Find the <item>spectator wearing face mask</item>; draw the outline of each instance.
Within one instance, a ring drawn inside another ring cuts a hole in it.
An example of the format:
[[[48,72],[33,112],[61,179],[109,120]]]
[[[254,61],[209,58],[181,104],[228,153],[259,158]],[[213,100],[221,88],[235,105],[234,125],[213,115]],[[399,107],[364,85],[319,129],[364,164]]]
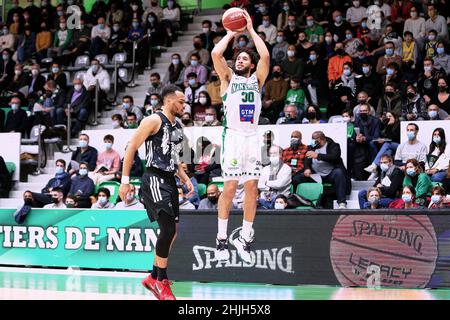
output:
[[[61,57],[64,51],[68,48],[72,41],[73,34],[73,30],[68,28],[67,27],[66,19],[64,17],[60,17],[59,22],[59,27],[54,35],[53,43],[51,48],[49,48],[48,55],[55,57]]]
[[[266,85],[265,94],[262,103],[263,103],[261,112],[262,116],[267,117],[272,123],[276,121],[276,119],[283,108],[285,99],[289,88],[287,82],[283,80],[282,73],[282,69],[280,65],[276,65],[272,67],[272,80],[267,81]]]
[[[402,102],[402,106],[401,119],[402,121],[409,120],[407,121],[419,120],[423,120],[427,118],[427,110],[426,105],[424,100],[417,92],[417,88],[409,84],[406,91],[406,99]],[[386,87],[386,94],[393,90],[388,91],[388,87]],[[392,98],[394,101],[396,94]]]
[[[108,41],[107,48],[108,46],[108,56],[110,60],[115,54],[119,52],[123,52],[125,49],[125,45],[127,41],[127,37],[128,35],[127,33],[122,26],[122,24],[118,22],[114,22],[112,25],[111,31],[111,35]]]
[[[344,20],[342,13],[340,11],[336,10],[337,11],[334,11],[332,16],[333,18],[333,22],[329,24],[328,29],[333,35],[334,40],[337,41],[344,41],[345,39],[345,30],[350,29],[351,29],[351,26],[349,22]]]
[[[106,69],[105,70],[97,59],[92,59],[90,67],[85,74],[83,80],[83,85],[87,90],[92,100],[95,101],[95,95],[96,85],[98,82],[98,89],[99,109],[101,112],[104,108],[104,102],[110,89],[111,83],[111,78]]]
[[[146,101],[152,94],[156,94],[161,95],[161,93],[164,87],[163,83],[161,82],[161,78],[159,73],[152,73],[150,76],[150,84],[151,84],[147,92],[146,97]],[[146,104],[145,101],[144,104]]]
[[[263,32],[265,33],[267,42],[272,45],[276,43],[277,30],[276,26],[271,23],[270,15],[266,13],[262,17],[262,24],[257,27],[257,31],[259,32]]]
[[[56,187],[57,188],[53,188],[51,192],[51,199],[52,203],[47,204],[42,208],[47,209],[62,209],[66,208],[66,206],[63,200],[64,200],[64,196],[61,189]]]
[[[220,196],[220,192],[218,187],[214,184],[210,184],[207,188],[206,192],[208,196],[200,201],[198,209],[201,210],[214,210],[218,208],[218,201]]]
[[[28,76],[27,81],[28,89],[28,93],[34,93],[38,95],[41,95],[43,91],[43,88],[45,84],[46,80],[44,76],[40,74],[40,68],[39,64],[33,64],[31,67],[31,74]]]
[[[105,19],[103,17],[99,17],[97,21],[99,23],[92,28],[91,35],[91,44],[89,52],[91,57],[95,57],[97,55],[102,53],[107,47],[108,41],[111,36],[111,28],[105,23]]]
[[[328,122],[322,119],[321,120],[322,116],[320,109],[317,105],[310,105],[306,108],[305,112],[306,111],[303,115],[302,123],[315,124],[326,123]]]
[[[175,31],[180,30],[181,9],[179,5],[173,0],[167,0],[167,6],[163,8],[163,18],[162,22],[165,26],[168,37],[167,39],[166,46],[171,47]]]
[[[217,119],[217,111],[214,107],[210,106],[211,107],[206,108],[205,113],[205,120],[203,125],[204,127],[221,126],[221,122]]]
[[[298,109],[296,104],[294,103],[295,104],[290,104],[285,106],[284,111],[284,116],[281,116],[276,122],[276,124],[298,124],[302,123],[298,115]]]
[[[280,194],[288,195],[289,194],[291,179],[291,167],[283,161],[281,148],[277,146],[272,146],[269,150],[270,164],[262,169],[261,176],[258,183],[258,187],[260,194],[257,204],[265,209],[273,209],[276,196]]]
[[[420,164],[418,160],[414,159],[409,159],[406,163],[405,170],[406,174],[403,182],[403,186],[410,186],[414,188],[416,192],[415,199],[415,203],[423,207],[427,201],[427,196],[429,196],[432,185],[432,182],[430,178],[427,174],[423,172]]]
[[[144,100],[145,110],[144,117],[149,116],[154,113],[161,111],[162,107],[161,95],[154,93],[147,97],[145,101]]]
[[[40,29],[36,36],[36,57],[38,62],[40,62],[43,58],[47,57],[49,47],[50,49],[52,45],[52,34],[49,30],[48,25],[46,22],[42,22],[40,26]]]
[[[428,114],[426,118],[423,120],[446,120],[448,117],[449,119],[449,114],[443,110],[442,110],[435,104],[430,104],[427,109],[428,110]]]
[[[353,108],[353,114],[354,116],[358,116],[360,112],[360,109],[361,105],[368,105],[369,107],[369,114],[373,116],[377,115],[376,114],[375,110],[371,103],[372,101],[371,97],[366,93],[368,92],[360,91],[357,96],[357,100],[358,104]]]
[[[112,128],[115,129],[125,129],[124,122],[123,118],[121,114],[115,114],[111,117],[112,123]]]
[[[80,208],[90,208],[91,204],[90,197],[94,195],[95,187],[93,180],[88,177],[88,163],[82,161],[79,166],[78,175],[73,178],[71,184],[69,194],[77,199],[79,209]]]
[[[382,92],[382,84],[381,77],[376,73],[371,64],[369,60],[365,60],[362,64],[361,73],[360,77],[356,77],[356,83],[357,87],[356,91],[358,92],[363,91],[367,93],[370,98],[371,96],[371,102],[373,106],[377,106],[379,98]]]
[[[450,93],[447,78],[443,77],[439,77],[437,83],[437,91],[432,97],[431,95],[430,103],[433,104],[437,105],[440,109],[440,110],[444,111],[449,114],[450,110]]]
[[[388,72],[386,71],[388,63],[394,62],[398,64],[396,65],[402,66],[402,57],[396,54],[395,53],[395,44],[391,41],[387,41],[384,46],[385,50],[385,55],[380,57],[378,60],[376,68],[376,72],[381,76],[386,74]]]
[[[7,26],[8,25],[1,25],[2,30],[2,34],[0,37],[0,51],[4,50],[5,49],[14,50],[15,39],[13,34],[10,33]]]
[[[180,87],[183,87],[185,70],[185,66],[181,60],[181,56],[177,53],[176,53],[172,55],[171,62],[167,71],[163,79],[163,83],[166,84],[172,84],[176,85]]]
[[[182,127],[190,127],[194,126],[194,122],[193,121],[190,113],[186,112],[181,116]]]
[[[282,210],[286,209],[288,204],[287,203],[287,198],[284,194],[280,194],[275,198],[274,209],[277,210]]]
[[[71,195],[68,195],[65,200],[65,204],[67,209],[79,208],[79,205],[76,197]],[[87,207],[90,208],[91,206]]]
[[[360,0],[354,0],[352,3],[353,5],[347,9],[346,14],[346,21],[347,21],[354,27],[356,27],[362,19],[367,17],[367,10],[365,7],[361,6],[361,4]]]
[[[395,83],[390,82],[386,84],[384,94],[378,101],[378,105],[376,111],[376,115],[381,118],[388,112],[393,112],[397,114],[401,114],[403,117],[403,108],[401,96],[397,88]]]
[[[192,106],[195,103],[199,103],[200,92],[207,91],[207,90],[205,85],[200,84],[197,74],[195,72],[191,72],[186,75],[187,77],[187,83],[185,91],[186,101],[188,103]]]
[[[126,120],[126,128],[129,129],[134,129],[138,128],[139,124],[138,125],[137,117],[135,113],[131,112],[132,113],[127,113]]]
[[[82,84],[82,80],[76,77],[73,81],[73,88],[71,88],[67,96],[66,101],[70,106],[70,110],[66,106],[64,110],[66,116],[70,112],[72,119],[75,119],[75,123],[72,128],[71,133],[72,136],[77,136],[83,128],[87,122],[90,108],[91,102],[90,98],[86,90]]]
[[[427,149],[426,145],[421,142],[417,139],[419,128],[417,124],[411,123],[407,125],[407,141],[399,145],[396,152],[395,157],[395,164],[405,171],[405,166],[407,161],[411,159],[415,159],[424,165],[426,161]]]
[[[275,45],[273,47],[271,52],[272,62],[274,64],[281,64],[281,63],[287,56],[287,52],[289,45],[285,38],[284,32],[283,30],[279,30],[277,34],[276,41]]]
[[[394,83],[398,84],[398,86],[399,90],[403,90],[402,86],[405,82],[405,80],[402,72],[401,71],[399,66],[394,62],[390,62],[386,67],[386,74],[382,75],[381,77],[383,85],[387,85],[389,83]]]
[[[2,59],[0,62],[0,93],[8,87],[11,81],[14,76],[14,70],[15,64],[14,60],[11,59],[12,55],[12,52],[8,49],[3,49],[2,52]]]
[[[328,70],[328,74],[329,86],[332,87],[337,80],[343,75],[344,63],[351,63],[352,58],[345,53],[343,45],[340,41],[335,46],[336,55],[329,59]]]
[[[443,42],[439,42],[437,45],[435,58],[433,58],[434,64],[436,69],[441,70],[443,70],[447,75],[450,74],[450,55],[446,53],[445,48],[445,46]]]
[[[292,78],[296,77],[302,79],[303,77],[304,69],[304,65],[303,61],[296,56],[297,52],[296,46],[294,45],[289,45],[287,53],[287,58],[284,59],[281,64],[281,68],[284,72],[284,78],[285,80],[289,80]]]
[[[418,91],[428,105],[431,101],[431,98],[437,94],[437,88],[438,78],[445,77],[445,73],[441,70],[434,68],[434,63],[433,59],[429,58],[424,58],[423,63],[423,73],[419,77],[417,85]]]
[[[302,143],[302,136],[301,132],[296,130],[297,131],[293,131],[291,135],[290,146],[282,151],[282,162],[291,167],[291,172],[292,182],[294,186],[294,190],[296,190],[296,186],[301,182],[302,174],[304,170],[304,164],[305,156],[308,150],[307,146]]]
[[[407,31],[412,33],[413,34],[413,38],[417,40],[419,45],[422,47],[423,42],[422,40],[425,36],[425,19],[422,17],[420,17],[418,12],[416,8],[415,7],[411,7],[410,12],[410,18],[406,19],[404,26],[403,33],[404,35]]]
[[[326,65],[323,60],[323,58],[318,55],[319,50],[311,50],[307,61],[305,65],[304,75],[303,82],[307,89],[309,93],[312,104],[318,105],[321,100],[326,97],[327,89],[327,76]]]
[[[115,205],[114,209],[139,210],[144,209],[144,205],[136,198],[136,188],[135,186],[131,184],[128,192],[125,199],[123,201],[119,202]]]
[[[374,210],[382,208],[381,207],[380,203],[381,197],[381,192],[380,188],[372,187],[367,190],[367,202],[364,203],[364,207],[360,209],[370,209]]]
[[[111,195],[109,189],[105,188],[100,188],[97,194],[97,199],[95,203],[90,207],[93,209],[112,209],[116,206],[115,205],[109,201],[109,199]]]
[[[433,186],[431,190],[431,199],[430,203],[428,207],[430,209],[439,209],[448,208],[449,206],[447,202],[446,204],[446,193],[444,188],[440,186]]]
[[[416,192],[413,186],[404,186],[402,190],[402,193],[401,198],[391,203],[389,206],[390,209],[419,209],[420,207],[416,200]]]
[[[288,16],[287,26],[284,30],[286,41],[291,45],[295,44],[297,41],[299,32],[301,31],[299,27],[297,25],[296,16],[294,12],[290,12]]]
[[[201,61],[202,65],[206,66],[210,64],[211,56],[209,51],[203,48],[204,44],[200,36],[196,35],[193,39],[193,43],[194,49],[188,52],[185,57],[184,64],[188,66],[191,65],[191,59],[193,54],[197,54],[199,58],[198,60]]]
[[[66,75],[62,70],[59,64],[57,63],[53,63],[51,67],[51,71],[48,76],[46,80],[48,81],[52,80],[55,81],[56,85],[63,89],[64,90],[66,90],[67,86],[67,79]]]
[[[97,158],[98,152],[95,148],[89,145],[89,136],[86,134],[79,134],[79,140],[77,149],[72,154],[71,160],[75,161],[79,163],[84,162],[88,163],[88,170],[93,171],[96,167]],[[71,175],[77,172],[69,165],[68,170]]]
[[[209,95],[211,98],[211,104],[216,106],[224,104],[223,103],[220,91],[221,82],[216,71],[212,69],[210,80],[207,85],[207,91]]]
[[[112,148],[114,141],[114,137],[111,135],[106,135],[104,138],[104,143],[105,151],[98,154],[95,170],[89,173],[90,178],[95,182],[93,183],[97,185],[103,182],[112,180],[117,172],[120,171],[120,155]]]
[[[143,118],[143,114],[140,108],[139,107],[134,105],[134,99],[130,96],[127,95],[122,98],[123,103],[122,104],[122,105],[117,106],[116,112],[122,116],[122,118],[126,119],[126,118],[129,113],[133,113],[136,115],[138,124]]]
[[[427,155],[425,165],[425,173],[431,177],[431,181],[436,182],[442,182],[444,179],[449,166],[449,150],[447,150],[446,136],[444,129],[440,128],[436,128],[433,132],[428,154]]]
[[[4,128],[3,132],[19,132],[25,134],[27,127],[27,119],[28,117],[26,112],[20,108],[20,99],[17,97],[13,97],[10,103],[11,111],[7,114]]]
[[[430,32],[431,30],[435,30],[437,34],[437,39],[448,43],[449,37],[448,28],[446,18],[439,14],[436,4],[431,4],[431,3],[427,5],[429,19],[425,23],[425,31]]]
[[[198,92],[198,98],[197,102],[192,103],[191,106],[190,113],[193,114],[196,125],[202,126],[204,124],[205,118],[206,109],[211,107],[211,99],[207,91],[202,91]],[[212,118],[208,118],[211,122],[215,121]],[[210,111],[210,116],[213,115]]]

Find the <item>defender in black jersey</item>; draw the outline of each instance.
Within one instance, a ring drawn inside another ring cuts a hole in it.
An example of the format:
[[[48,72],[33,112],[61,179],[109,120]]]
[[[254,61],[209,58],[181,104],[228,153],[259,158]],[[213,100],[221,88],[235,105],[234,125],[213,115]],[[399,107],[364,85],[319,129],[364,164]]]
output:
[[[160,232],[155,249],[155,258],[152,273],[141,282],[148,289],[160,300],[174,300],[175,298],[170,288],[170,283],[167,277],[167,269],[168,257],[172,243],[176,237],[177,225],[179,218],[179,207],[177,186],[175,180],[175,173],[188,188],[189,192],[188,196],[192,195],[194,188],[184,169],[178,168],[183,138],[181,125],[174,119],[183,115],[185,99],[183,92],[177,86],[166,86],[161,93],[164,102],[163,111],[144,118],[127,147],[123,165],[123,175],[120,190],[120,198],[125,199],[130,188],[129,181],[129,176],[135,153],[144,142],[146,146],[146,163],[147,171],[142,178],[141,190],[147,213],[151,221],[158,221]]]

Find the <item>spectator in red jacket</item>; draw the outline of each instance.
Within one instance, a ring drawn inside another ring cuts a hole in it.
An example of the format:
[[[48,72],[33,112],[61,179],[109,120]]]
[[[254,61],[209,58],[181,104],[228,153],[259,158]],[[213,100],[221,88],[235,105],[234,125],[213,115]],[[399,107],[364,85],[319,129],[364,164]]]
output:
[[[419,208],[419,205],[415,203],[415,198],[416,194],[415,189],[411,186],[404,186],[403,188],[402,195],[401,199],[399,199],[393,202],[389,205],[389,208],[396,209],[414,209]]]

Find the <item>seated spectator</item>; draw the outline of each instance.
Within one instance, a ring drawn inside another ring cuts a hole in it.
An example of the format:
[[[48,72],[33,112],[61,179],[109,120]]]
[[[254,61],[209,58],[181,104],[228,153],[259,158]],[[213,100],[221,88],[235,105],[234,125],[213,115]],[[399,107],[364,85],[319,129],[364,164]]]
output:
[[[49,79],[44,86],[45,95],[44,106],[44,113],[48,109],[51,114],[53,124],[66,124],[65,117],[65,113],[64,109],[66,105],[67,94],[65,90],[57,85],[55,81]]]
[[[189,112],[185,112],[181,117],[182,128],[183,127],[193,127],[194,125],[194,123],[190,113]]]
[[[221,164],[220,159],[220,148],[205,137],[199,137],[196,144],[193,161],[195,173],[198,183],[209,184],[212,178],[222,176]]]
[[[46,80],[44,76],[40,74],[40,68],[39,64],[33,64],[31,67],[31,76],[28,77],[28,84],[27,82],[28,88],[28,94],[33,93],[40,95],[43,93],[44,89],[43,90]]]
[[[302,121],[302,123],[313,124],[326,123],[326,121],[321,119],[322,117],[320,109],[317,105],[310,105],[306,108],[306,112]]]
[[[132,184],[130,184],[130,187],[125,199],[123,201],[119,202],[115,205],[114,209],[118,209],[135,210],[143,209],[145,208],[143,204],[136,198],[136,187]]]
[[[97,200],[96,202],[92,204],[91,208],[94,209],[111,209],[115,207],[115,205],[109,201],[109,199],[111,195],[109,189],[105,188],[101,188],[98,190],[97,197],[96,195]]]
[[[216,210],[218,207],[218,203],[220,195],[220,193],[219,189],[216,184],[210,184],[207,188],[206,193],[207,195],[208,196],[200,201],[198,209],[201,210]]]
[[[316,182],[310,177],[314,173],[320,175],[323,183],[331,183],[333,186],[336,192],[339,209],[346,209],[346,194],[351,190],[351,183],[345,167],[342,160],[340,146],[330,138],[326,137],[324,133],[320,131],[316,131],[312,135],[313,142],[311,146],[314,151],[308,151],[305,156],[305,170],[303,174],[304,178],[302,182]]]
[[[206,108],[207,109],[211,107],[212,107],[211,98],[208,93],[207,91],[202,91],[198,92],[198,102],[195,102],[190,105],[190,111],[186,108],[185,111],[192,113],[194,117],[195,124],[199,126],[200,126],[204,125],[205,121]]]
[[[430,178],[427,174],[423,172],[420,163],[415,159],[409,159],[406,163],[405,170],[406,174],[403,182],[403,186],[412,186],[415,190],[415,201],[419,206],[424,206],[427,201],[427,196],[429,196],[430,190],[432,186],[432,183]]]
[[[449,159],[446,141],[446,137],[444,129],[440,128],[436,128],[433,132],[432,136],[432,140],[430,144],[429,151],[426,157],[425,168],[425,172],[431,177],[431,181],[436,182],[441,182],[445,177],[447,171],[449,167]]]
[[[95,187],[94,183],[92,179],[88,177],[88,163],[82,161],[79,166],[78,175],[73,178],[71,184],[69,195],[73,196],[76,200],[79,208],[91,208],[91,202],[90,197],[94,195]]]
[[[395,46],[394,42],[390,41],[389,41],[384,44],[384,47],[385,55],[380,57],[378,60],[376,68],[376,72],[380,75],[384,75],[388,72],[386,70],[389,63],[393,62],[397,63],[397,65],[401,67],[402,65],[402,57],[396,54],[395,53]]]
[[[75,208],[79,208],[78,202],[76,197],[69,194],[66,198],[65,201],[66,208],[70,209]],[[90,206],[89,207],[90,209]]]
[[[264,32],[266,36],[267,42],[272,45],[275,44],[276,40],[277,32],[277,27],[271,23],[269,14],[266,14],[262,16],[262,24],[257,27],[257,31],[260,32]]]
[[[51,195],[51,203],[44,205],[43,209],[62,209],[66,208],[66,206],[64,202],[64,196],[62,191],[61,188],[56,187],[52,189],[50,193]]]
[[[289,80],[294,77],[296,77],[302,79],[303,77],[304,69],[304,65],[302,60],[298,58],[297,57],[297,50],[295,45],[291,44],[288,46],[287,57],[283,60],[281,64],[281,68],[284,72],[284,78],[285,80]]]
[[[356,77],[357,91],[358,92],[362,91],[366,92],[371,99],[371,103],[373,107],[377,107],[379,102],[378,103],[380,95],[381,97],[383,85],[380,76],[374,71],[370,61],[367,59],[363,60],[361,69],[362,73],[360,77]]]
[[[144,117],[145,117],[157,112],[162,111],[162,101],[161,96],[155,93],[151,95],[150,95],[149,99],[145,101],[144,102],[145,106],[145,110]]]
[[[116,113],[121,115],[124,119],[127,118],[127,114],[133,113],[135,114],[137,119],[137,123],[139,123],[143,118],[144,117],[140,107],[134,105],[134,101],[133,97],[129,95],[125,95],[122,99],[123,103],[122,104],[117,106],[115,111]]]
[[[205,109],[205,120],[203,126],[220,126],[222,125],[220,121],[218,121],[217,116],[217,109],[211,106]]]
[[[86,18],[82,15],[80,18],[80,29],[75,29],[73,33],[73,37],[68,49],[71,52],[65,56],[65,60],[66,64],[70,63],[74,63],[77,56],[84,54],[84,52],[89,51],[91,43],[91,34],[92,30],[87,24]]]
[[[67,88],[67,82],[68,80],[65,73],[62,70],[59,64],[55,62],[56,63],[53,63],[51,67],[51,71],[47,77],[47,81],[53,80],[56,84],[58,86],[64,90],[68,89]]]
[[[433,186],[431,190],[431,199],[430,203],[428,207],[430,209],[439,209],[448,208],[448,204],[444,202],[446,198],[446,193],[444,188],[440,186]]]
[[[11,111],[7,114],[4,128],[3,132],[18,132],[24,135],[27,129],[27,119],[28,117],[26,112],[19,107],[21,102],[18,96],[11,98],[10,107],[11,105]]]
[[[381,156],[380,163],[380,170],[381,172],[373,187],[380,189],[381,195],[379,205],[380,207],[387,208],[391,202],[393,202],[397,197],[397,195],[402,186],[404,178],[404,172],[394,165],[392,156],[385,154]],[[369,190],[360,190],[358,196],[360,208],[362,209],[367,207],[366,198]]]
[[[146,100],[147,102],[151,95],[156,94],[160,96],[163,88],[164,88],[164,84],[161,81],[160,74],[155,72],[150,75],[150,83],[151,85],[148,90],[146,96]],[[144,102],[144,106],[145,105],[148,103]]]
[[[211,73],[210,80],[207,85],[207,91],[209,95],[211,98],[211,104],[214,105],[218,106],[223,104],[222,98],[220,92],[221,82],[216,71],[212,69]]]
[[[359,0],[356,0],[352,2],[353,6],[349,7],[346,12],[346,21],[347,21],[354,27],[356,27],[363,18],[367,17],[367,15],[366,8],[362,6],[361,5]]]
[[[355,38],[353,32],[351,29],[347,29],[346,31],[345,29],[345,40],[343,41],[344,47],[345,52],[351,57],[353,58],[357,58],[358,56],[358,47],[363,46],[363,44],[362,40],[356,37]]]
[[[90,177],[96,185],[103,183],[101,182],[109,181],[114,179],[115,175],[120,169],[120,155],[112,148],[114,141],[114,137],[111,135],[107,135],[104,137],[104,141],[105,151],[99,153],[97,158],[96,169],[92,172],[89,173]]]
[[[282,30],[278,30],[276,40],[276,44],[273,46],[271,54],[273,64],[280,64],[287,56],[287,52],[289,44],[287,42],[285,38],[284,31]]]
[[[438,78],[445,77],[445,73],[443,70],[439,70],[434,67],[434,63],[433,59],[429,58],[423,58],[423,73],[420,74],[417,84],[418,91],[421,95],[427,104],[430,103],[432,97],[436,95],[438,91],[437,89],[438,85]]]
[[[274,209],[277,210],[282,210],[286,209],[287,205],[287,198],[284,194],[280,194],[275,198]]]
[[[139,124],[138,125],[137,117],[135,113],[132,112],[127,114],[126,119],[127,119],[125,124],[127,129],[134,129],[138,128]]]
[[[23,67],[21,64],[17,64],[16,63],[14,72],[15,74],[9,86],[9,90],[13,92],[15,92],[20,91],[23,95],[24,93],[26,94],[28,92],[24,92],[27,86],[28,78],[28,74],[24,73],[23,71]]]
[[[93,27],[91,33],[91,45],[89,50],[91,59],[97,55],[104,53],[107,47],[108,41],[111,35],[111,29],[105,22],[105,17],[99,17],[97,21],[99,23]]]
[[[304,166],[304,161],[306,153],[308,149],[307,146],[302,143],[302,135],[300,131],[295,130],[291,134],[290,146],[282,151],[282,161],[291,167],[292,184],[294,185],[294,191],[299,183],[300,183],[303,176]]]
[[[408,31],[412,33],[414,38],[418,41],[418,45],[422,47],[423,43],[423,39],[425,36],[425,19],[419,15],[417,8],[413,7],[410,10],[410,18],[406,19],[404,26],[403,33],[407,32]]]
[[[308,41],[314,44],[321,43],[324,41],[324,30],[320,24],[315,22],[313,16],[309,14],[306,18],[306,22],[307,28],[306,26],[305,32],[307,36]]]
[[[424,50],[425,52],[425,56],[429,58],[434,58],[436,55],[436,50],[438,42],[437,37],[437,31],[433,29],[428,31],[428,35],[426,39],[425,40],[425,46]]]
[[[33,57],[33,53],[34,54],[36,49],[35,38],[35,34],[32,30],[30,26],[25,26],[24,29],[24,34],[19,37],[19,40],[17,50],[17,59],[19,63],[24,63]]]
[[[352,58],[345,53],[343,43],[339,42],[335,44],[335,49],[336,55],[329,59],[328,68],[328,75],[329,87],[332,88],[334,84],[343,74],[344,64],[347,63],[351,63]]]
[[[210,64],[211,56],[209,51],[203,48],[204,44],[201,37],[199,35],[195,35],[193,39],[193,43],[194,49],[190,51],[187,53],[184,61],[184,65],[190,65],[191,63],[191,58],[193,54],[197,54],[199,56],[199,60],[202,65],[207,66]]]
[[[305,65],[304,75],[303,82],[309,92],[311,104],[319,105],[319,98],[322,102],[322,95],[325,95],[327,88],[326,65],[323,59],[319,54],[318,50],[312,49],[314,50],[310,50],[309,58]]]
[[[445,120],[449,118],[449,114],[443,110],[442,110],[435,104],[430,104],[427,109],[428,111],[427,117],[423,120],[430,120],[434,121],[439,120]]]
[[[421,207],[416,203],[416,193],[415,189],[411,186],[404,186],[402,192],[402,194],[401,199],[399,199],[391,203],[389,206],[390,209],[417,209]]]
[[[185,67],[181,60],[181,56],[177,53],[176,53],[172,55],[171,62],[167,71],[165,74],[163,81],[164,84],[172,84],[176,85],[180,87],[184,87],[184,81]]]
[[[73,88],[69,90],[68,97],[67,95],[66,102],[70,105],[70,112],[67,107],[65,109],[65,114],[71,112],[71,118],[75,119],[75,123],[71,131],[71,136],[77,136],[84,127],[88,120],[89,111],[91,106],[91,101],[89,96],[85,88],[82,84],[82,80],[76,77],[73,81]]]
[[[84,162],[88,163],[88,170],[91,171],[95,170],[96,166],[98,151],[93,147],[89,146],[89,136],[86,134],[80,134],[78,146],[76,150],[72,154],[71,160],[79,163]],[[71,164],[68,167],[69,174],[72,175],[77,172],[71,168]]]
[[[32,193],[33,206],[38,207],[43,207],[44,205],[52,203],[52,196],[51,192],[55,189],[61,191],[63,197],[67,195],[69,191],[71,186],[71,182],[70,175],[65,172],[66,162],[61,159],[57,159],[56,164],[55,177],[50,179],[46,185],[41,191],[41,193]],[[24,195],[25,198],[25,192]]]
[[[276,124],[298,124],[302,123],[298,115],[298,110],[296,104],[290,104],[285,106],[284,111],[284,116],[280,117],[276,122]]]
[[[380,189],[376,187],[372,187],[367,190],[367,201],[362,209],[371,209],[373,210],[381,208],[380,202],[382,194]]]
[[[103,104],[103,100],[105,100],[110,89],[111,81],[110,75],[108,74],[107,70],[105,70],[97,59],[91,59],[91,67],[87,71],[83,79],[83,85],[87,90],[92,101],[95,101],[95,93],[96,85],[98,82],[99,110],[101,111],[104,109]]]
[[[342,14],[343,13],[338,10],[334,10],[332,14],[332,18],[333,22],[328,24],[328,29],[333,35],[335,41],[344,41],[345,39],[345,30],[350,29],[351,27],[350,23],[344,20]]]
[[[265,90],[265,94],[262,103],[262,108],[261,112],[262,116],[267,117],[272,123],[275,122],[283,108],[287,93],[289,88],[287,82],[283,80],[282,73],[282,68],[278,65],[274,65],[272,68],[272,73],[273,77],[266,82]]]
[[[419,128],[417,124],[411,123],[407,125],[407,135],[408,141],[403,143],[398,146],[395,156],[395,164],[405,171],[405,166],[407,161],[411,159],[415,159],[424,165],[426,161],[427,149],[426,145],[421,142],[417,139]]]
[[[37,33],[36,38],[36,57],[38,62],[47,57],[49,49],[51,48],[52,44],[52,34],[49,30],[48,24],[44,21],[42,21],[40,27],[40,32]]]
[[[196,78],[198,82],[200,85],[204,85],[206,83],[208,72],[206,68],[202,63],[200,59],[200,56],[196,53],[192,53],[190,59],[190,63],[186,68],[184,72],[184,80],[185,86],[192,77],[192,73],[196,74]]]
[[[391,82],[392,83],[398,83],[399,85],[399,89],[402,90],[402,86],[405,81],[409,80],[405,78],[404,77],[399,65],[395,62],[389,62],[386,66],[386,74],[382,75],[381,76],[382,81],[383,85],[386,85]]]
[[[9,32],[8,27],[7,25],[2,24],[2,34],[0,37],[0,51],[2,51],[5,49],[14,50],[15,40],[16,40],[13,34]]]
[[[109,60],[110,59],[117,53],[126,51],[125,50],[125,49],[127,41],[127,33],[124,29],[119,22],[116,22],[112,24],[111,35],[108,41],[107,48]],[[90,41],[89,44],[91,43]]]
[[[420,49],[418,44],[415,40],[412,32],[406,31],[404,34],[404,40],[402,44],[402,60],[404,64],[405,71],[409,73],[414,73],[419,57]]]
[[[407,88],[406,101],[405,99],[402,103],[401,121],[406,121],[404,120],[412,121],[416,120],[421,121],[419,120],[424,120],[427,116],[426,104],[424,100],[417,91],[417,88],[410,84]],[[399,102],[401,98],[397,98]],[[392,97],[393,100],[396,95]]]
[[[8,87],[11,81],[14,76],[14,71],[15,61],[11,59],[12,53],[9,49],[3,49],[2,52],[2,60],[0,63],[0,93]]]
[[[359,115],[360,111],[360,106],[363,105],[368,105],[369,107],[369,115],[374,116],[376,115],[375,109],[374,108],[371,103],[372,103],[372,100],[368,93],[364,91],[360,91],[357,95],[357,100],[358,104],[353,108],[353,114],[355,117]]]
[[[288,15],[288,19],[287,23],[288,25],[284,30],[286,38],[286,40],[290,45],[295,44],[298,38],[298,35],[301,30],[300,29],[297,25],[296,20],[296,15],[294,11],[291,11]]]
[[[437,9],[437,4],[432,3],[428,3],[427,7],[428,11],[427,11],[429,19],[425,22],[425,29],[427,33],[431,30],[436,30],[437,35],[437,39],[448,43],[449,38],[448,27],[447,29],[446,19],[444,16],[440,15]]]
[[[179,209],[182,210],[195,210],[195,206],[185,196],[181,187],[178,188],[179,198]]]
[[[301,87],[301,82],[299,78],[294,77],[290,81],[290,89],[284,94],[285,98],[285,104],[296,104],[297,106],[299,118],[302,118],[307,104],[305,93],[303,89]],[[280,108],[276,114],[278,115],[281,111],[281,109]],[[282,82],[285,82],[287,87],[287,83],[284,81]]]
[[[179,5],[177,4],[175,0],[167,0],[167,6],[163,8],[163,16],[162,23],[163,23],[167,33],[166,46],[168,47],[172,46],[172,42],[174,39],[174,33],[180,29],[181,9]]]
[[[442,110],[448,113],[450,112],[450,92],[449,88],[448,81],[445,77],[440,77],[437,82],[438,90],[439,91],[432,96],[431,95],[430,103],[435,104]]]
[[[63,16],[59,18],[59,27],[54,34],[53,42],[52,47],[48,49],[48,55],[52,57],[57,58],[62,56],[65,50],[67,50],[69,46],[72,41],[73,34],[73,30],[67,27],[66,18]]]
[[[115,114],[111,117],[112,121],[112,128],[115,129],[124,129],[125,127],[123,118],[121,114]]]
[[[291,167],[284,162],[282,158],[282,151],[280,147],[276,146],[272,146],[269,151],[270,165],[263,167],[260,178],[258,183],[258,187],[260,194],[257,204],[265,209],[273,209],[276,196],[279,194],[283,194],[288,195],[290,190],[291,176]]]
[[[198,79],[197,74],[193,72],[190,73],[186,75],[188,80],[187,85],[185,90],[186,102],[192,106],[194,103],[198,103],[199,101],[199,96],[200,92],[207,91],[206,86],[201,84],[200,83],[197,79]]]
[[[371,173],[375,175],[371,177],[367,180],[372,180],[376,175],[380,166],[382,156],[387,154],[391,156],[395,154],[398,147],[400,143],[400,122],[398,116],[393,112],[387,112],[385,118],[382,123],[381,133],[379,138],[370,142],[371,148],[374,150],[379,150],[376,156],[371,165],[365,168],[364,170]]]
[[[433,59],[434,63],[436,69],[441,70],[443,70],[448,76],[450,73],[450,55],[445,52],[445,46],[443,42],[438,42],[436,50],[436,54]]]
[[[0,198],[8,198],[10,190],[11,190],[12,182],[12,178],[6,166],[6,164],[3,157],[1,155],[0,158]]]

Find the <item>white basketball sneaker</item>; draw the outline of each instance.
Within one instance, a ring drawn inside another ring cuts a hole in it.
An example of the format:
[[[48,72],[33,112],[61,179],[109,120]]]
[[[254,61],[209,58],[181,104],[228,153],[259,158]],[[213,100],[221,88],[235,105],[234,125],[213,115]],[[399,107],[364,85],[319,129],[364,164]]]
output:
[[[230,256],[230,254],[228,248],[228,240],[226,239],[222,240],[216,239],[216,246],[215,255],[215,259],[219,261],[228,260],[229,260]]]
[[[251,244],[252,244],[254,240],[253,239],[249,242],[245,241],[242,237],[243,236],[238,236],[240,237],[233,242],[235,243],[233,243],[237,250],[237,252],[240,257],[243,261],[247,263],[251,263],[252,262],[251,255]]]

